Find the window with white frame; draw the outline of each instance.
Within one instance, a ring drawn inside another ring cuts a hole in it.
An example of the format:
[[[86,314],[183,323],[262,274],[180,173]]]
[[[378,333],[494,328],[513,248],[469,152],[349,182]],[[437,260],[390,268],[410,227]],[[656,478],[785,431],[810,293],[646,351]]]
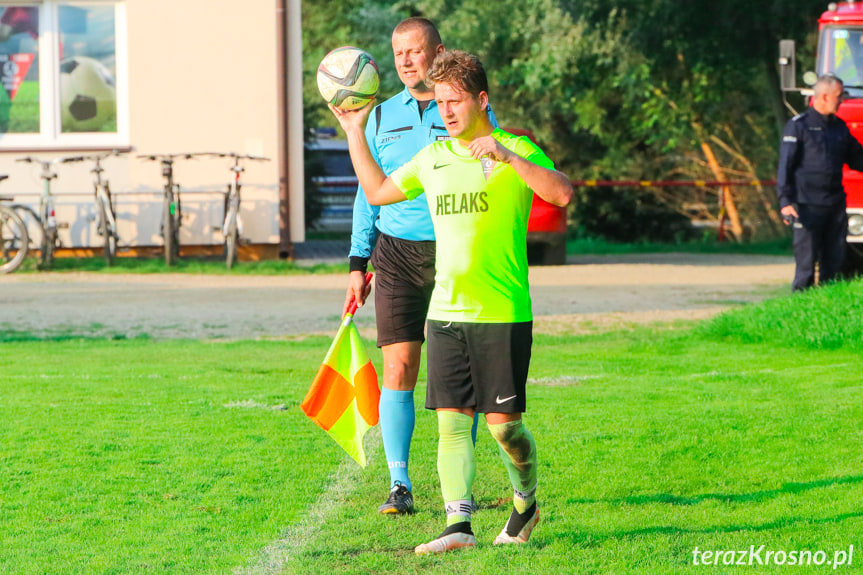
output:
[[[32,147],[37,148],[122,146],[128,144],[128,123],[125,45],[125,7],[123,3],[106,1],[74,2],[46,0],[38,3],[0,1],[0,148]]]

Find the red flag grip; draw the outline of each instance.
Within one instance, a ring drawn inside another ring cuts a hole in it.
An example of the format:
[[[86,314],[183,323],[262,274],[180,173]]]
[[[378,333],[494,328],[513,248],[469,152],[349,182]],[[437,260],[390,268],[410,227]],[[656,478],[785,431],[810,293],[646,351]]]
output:
[[[358,308],[358,302],[355,298],[348,310],[345,315],[354,315]],[[364,285],[367,286],[370,282],[373,276],[373,272],[367,272],[364,279]]]

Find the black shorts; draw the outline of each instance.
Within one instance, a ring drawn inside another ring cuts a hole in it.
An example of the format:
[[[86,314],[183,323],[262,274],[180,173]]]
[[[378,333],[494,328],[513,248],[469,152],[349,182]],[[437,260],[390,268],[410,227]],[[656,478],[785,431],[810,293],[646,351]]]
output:
[[[532,341],[532,322],[510,323],[463,323],[428,320],[428,379],[426,408],[471,408],[480,413],[523,413],[526,408],[526,383],[530,361]]]
[[[375,299],[378,347],[404,342],[423,342],[425,322],[434,285],[435,261],[435,241],[410,241],[381,234],[370,259],[376,271],[375,284]]]

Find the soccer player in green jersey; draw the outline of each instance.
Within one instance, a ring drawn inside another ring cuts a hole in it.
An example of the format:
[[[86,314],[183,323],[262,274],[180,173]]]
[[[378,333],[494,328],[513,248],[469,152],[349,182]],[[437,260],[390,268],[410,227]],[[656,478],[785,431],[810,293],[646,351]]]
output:
[[[532,315],[528,284],[526,232],[533,191],[548,202],[563,206],[569,203],[573,192],[568,177],[554,169],[552,161],[530,141],[493,128],[488,118],[488,82],[482,65],[476,57],[454,49],[437,56],[428,77],[434,84],[435,99],[451,140],[435,142],[419,152],[414,158],[386,178],[371,156],[363,130],[371,106],[350,113],[332,109],[346,133],[355,170],[370,203],[380,206],[426,195],[437,239],[435,284],[428,316],[428,381],[426,407],[437,411],[439,431],[438,466],[448,525],[438,538],[416,547],[416,554],[440,553],[477,544],[471,528],[471,491],[476,469],[471,429],[474,412],[484,413],[488,427],[497,442],[514,489],[512,514],[493,544],[526,543],[539,518],[536,500],[537,474],[536,443],[521,421],[527,404],[525,391],[532,341]]]

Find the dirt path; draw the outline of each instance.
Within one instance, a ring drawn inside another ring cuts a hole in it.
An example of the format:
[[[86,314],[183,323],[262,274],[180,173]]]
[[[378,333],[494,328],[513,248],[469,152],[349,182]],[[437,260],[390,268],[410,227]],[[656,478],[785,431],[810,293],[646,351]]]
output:
[[[335,331],[344,297],[345,277],[338,275],[279,276],[212,276],[177,274],[156,275],[73,273],[42,273],[0,276],[0,330],[12,330],[40,335],[78,335],[107,337],[147,335],[156,338],[249,338]],[[707,317],[729,307],[773,296],[789,286],[794,264],[790,257],[676,254],[575,257],[567,266],[531,268],[531,287],[537,331],[582,331],[604,326]],[[357,315],[357,324],[370,334],[374,325],[373,302]]]

